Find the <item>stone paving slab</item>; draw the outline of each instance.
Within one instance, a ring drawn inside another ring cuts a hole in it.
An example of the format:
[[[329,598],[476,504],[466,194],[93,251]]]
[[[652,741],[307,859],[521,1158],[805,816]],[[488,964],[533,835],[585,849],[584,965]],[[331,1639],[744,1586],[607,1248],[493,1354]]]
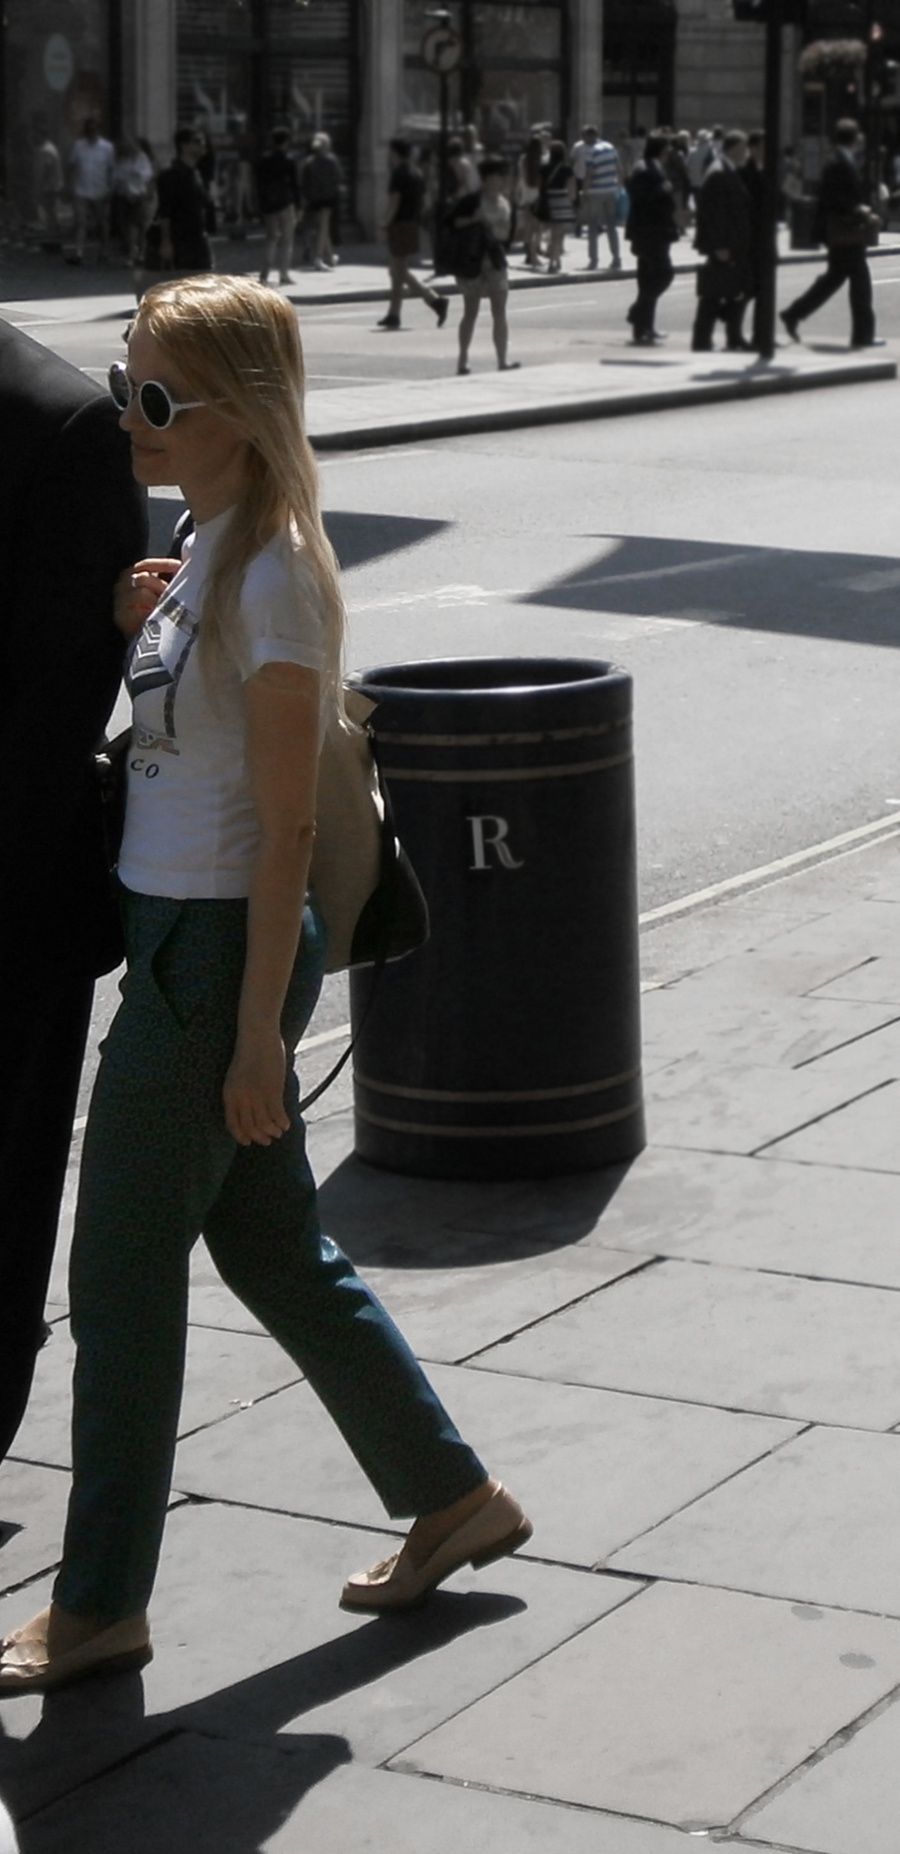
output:
[[[868,956],[840,978],[834,980],[819,988],[817,995],[821,997],[900,1006],[900,957],[880,956]],[[898,944],[894,934],[893,944]]]
[[[660,1255],[735,1267],[900,1289],[900,1177],[781,1160],[764,1155],[759,1158],[649,1147],[628,1171],[586,1242],[608,1243],[617,1250],[632,1245],[639,1254],[654,1242]]]
[[[472,1368],[587,1384],[787,1417],[881,1430],[900,1422],[900,1352],[897,1342],[900,1302],[891,1291],[673,1261],[663,1261],[556,1315],[502,1346],[482,1354]]]
[[[189,1331],[185,1387],[179,1422],[180,1436],[232,1417],[239,1409],[299,1381],[302,1375],[280,1346],[266,1336],[193,1326]],[[52,1339],[39,1354],[34,1387],[26,1415],[14,1444],[15,1457],[70,1467],[71,1382],[75,1348],[66,1325],[56,1325]]]
[[[337,1603],[347,1572],[373,1561],[383,1549],[383,1538],[360,1531],[212,1504],[182,1507],[170,1515],[151,1615],[156,1657],[141,1675],[89,1683],[44,1704],[42,1729],[35,1731],[42,1708],[38,1695],[0,1701],[0,1786],[17,1813],[46,1804],[115,1756],[175,1728],[271,1746],[275,1736],[318,1728],[325,1716],[358,1760],[380,1762],[640,1591],[642,1582],[508,1560],[476,1574],[466,1570],[414,1615],[382,1619],[343,1613]],[[0,1628],[11,1627],[46,1602],[49,1585],[40,1584],[0,1601]]]
[[[402,1270],[368,1269],[365,1275],[421,1360],[453,1363],[500,1342],[563,1307],[643,1266],[649,1257],[594,1248],[586,1250],[576,1246],[559,1252],[556,1258],[545,1255],[440,1271],[431,1268]]]
[[[830,1738],[889,1692],[900,1681],[900,1622],[827,1611],[813,1628],[797,1614],[797,1606],[729,1592],[657,1584],[434,1732],[397,1760],[397,1767],[664,1821],[689,1833],[727,1825]]]
[[[59,1561],[69,1490],[69,1475],[53,1468],[7,1459],[0,1480],[0,1597]]]
[[[832,1075],[863,1076],[865,1082],[876,1083],[900,1078],[900,1021],[892,1018],[886,1025],[874,1027],[847,1043],[821,1053],[811,1059],[818,1072]],[[857,1005],[849,1007],[861,1012],[865,1007]]]
[[[650,1138],[655,1144],[724,1152],[749,1154],[793,1134],[841,1108],[855,1096],[866,1093],[866,1082],[839,1074],[821,1074],[813,1067],[802,1069],[771,1068],[757,1065],[722,1064],[705,1056],[677,1060],[648,1077],[645,1093]]]
[[[865,1083],[860,1073],[849,1069],[839,1076],[836,1072],[833,1080],[841,1079],[848,1093],[856,1098],[830,1112],[816,1123],[787,1134],[767,1149],[770,1156],[812,1164],[823,1164],[892,1173],[900,1172],[900,1142],[897,1135],[900,1122],[900,1083],[875,1079]]]
[[[892,957],[900,945],[900,922],[896,904],[884,892],[887,875],[870,882],[870,893],[864,891],[861,898],[830,909],[816,920],[794,925],[786,924],[782,932],[767,943],[766,951],[768,958],[803,948],[807,952],[818,949],[828,956],[838,954],[843,960],[848,973],[854,972],[874,957]],[[897,838],[893,837],[895,860]]]
[[[900,1435],[862,1435],[855,1431],[818,1428],[807,1432],[743,1471],[614,1556],[610,1565],[633,1574],[658,1576],[731,1587],[821,1605],[900,1616],[900,1562],[896,1543],[900,1530]]]
[[[437,1366],[428,1375],[471,1443],[516,1492],[536,1527],[526,1556],[584,1566],[596,1566],[627,1541],[791,1437],[797,1426],[782,1420],[715,1410],[649,1397],[628,1397],[566,1384],[552,1384]],[[286,1512],[304,1513],[400,1532],[400,1521],[393,1525],[307,1385],[301,1386],[224,1424],[180,1444],[174,1482],[181,1492]]]
[[[752,1813],[745,1827],[763,1842],[823,1854],[886,1854],[898,1844],[898,1772],[900,1768],[900,1707],[895,1703],[867,1723],[844,1744],[838,1744],[825,1759],[813,1765],[760,1810]]]
[[[246,1854],[265,1845],[266,1854],[457,1854],[465,1848],[497,1854],[685,1854],[685,1836],[669,1828],[447,1784],[436,1787],[427,1780],[390,1771],[368,1771],[344,1764],[340,1736],[308,1734],[294,1744],[273,1750],[253,1745],[228,1745],[193,1734],[182,1734],[169,1744],[147,1751],[137,1763],[31,1819],[21,1854],[72,1854],[74,1833],[93,1854],[207,1854]],[[762,1844],[743,1839],[717,1843],[753,1854]]]
[[[720,994],[698,1009],[698,981],[689,978],[651,992],[642,999],[644,1075],[679,1060],[694,1059],[719,1060],[730,1067],[741,1064],[796,1068],[836,1051],[854,1048],[858,1040],[894,1021],[900,1030],[896,1006],[877,1004],[866,1006],[844,1000],[836,1002],[820,997],[791,997],[763,1002],[749,1015],[745,997],[739,993],[730,997]]]

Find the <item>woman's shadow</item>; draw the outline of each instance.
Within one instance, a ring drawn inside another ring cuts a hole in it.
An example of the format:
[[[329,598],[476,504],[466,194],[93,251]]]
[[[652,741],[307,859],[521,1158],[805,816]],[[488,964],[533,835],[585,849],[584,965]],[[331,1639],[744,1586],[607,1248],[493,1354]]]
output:
[[[146,1717],[142,1676],[135,1674],[88,1682],[46,1698],[37,1728],[23,1741],[0,1736],[0,1789],[18,1827],[21,1854],[69,1854],[76,1847],[98,1854],[218,1854],[258,1854],[295,1811],[306,1794],[354,1756],[347,1737],[283,1730],[302,1714],[360,1689],[469,1633],[521,1613],[526,1604],[506,1594],[439,1592],[415,1615],[379,1618],[262,1672],[168,1712]]]

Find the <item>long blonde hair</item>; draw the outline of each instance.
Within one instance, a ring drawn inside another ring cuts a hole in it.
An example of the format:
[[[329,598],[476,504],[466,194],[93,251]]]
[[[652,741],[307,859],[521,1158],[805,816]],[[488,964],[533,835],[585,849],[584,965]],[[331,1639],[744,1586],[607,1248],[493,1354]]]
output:
[[[201,615],[199,650],[204,668],[214,673],[231,643],[236,643],[241,588],[249,562],[276,533],[287,529],[300,545],[321,597],[326,639],[325,682],[342,713],[342,662],[346,619],[336,559],[322,523],[318,467],[304,430],[304,358],[296,316],[284,298],[254,281],[240,276],[203,275],[155,285],[142,296],[134,323],[146,329],[177,368],[189,390],[238,431],[250,447],[243,495],[214,552]]]

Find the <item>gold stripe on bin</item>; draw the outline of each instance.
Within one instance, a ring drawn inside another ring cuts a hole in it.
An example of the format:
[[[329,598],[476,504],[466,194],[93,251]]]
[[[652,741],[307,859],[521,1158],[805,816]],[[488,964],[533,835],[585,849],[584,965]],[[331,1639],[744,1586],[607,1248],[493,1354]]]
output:
[[[587,1119],[541,1125],[501,1126],[446,1126],[411,1123],[374,1114],[356,1104],[355,1112],[358,1118],[368,1124],[398,1133],[439,1138],[485,1139],[490,1138],[526,1138],[531,1136],[562,1135],[593,1130],[619,1122],[640,1112],[643,1103],[637,1102],[627,1107]]]
[[[378,1081],[357,1072],[355,1078],[357,1085],[375,1092],[413,1100],[443,1102],[461,1104],[518,1103],[570,1099],[604,1091],[632,1082],[640,1076],[642,1070],[637,1066],[620,1074],[585,1083],[545,1089],[505,1091],[479,1091],[465,1092],[435,1089],[418,1088]]]
[[[522,768],[432,769],[383,766],[381,770],[386,780],[450,783],[477,783],[527,781],[581,775],[626,764],[632,760],[633,754],[629,751],[618,755],[596,760],[553,766],[538,766]]]
[[[376,736],[383,746],[393,745],[444,748],[542,744],[547,741],[560,742],[600,736],[631,725],[631,714],[618,719],[597,725],[563,729],[545,729],[540,731],[473,734],[402,734],[390,732],[379,733],[375,726]]]

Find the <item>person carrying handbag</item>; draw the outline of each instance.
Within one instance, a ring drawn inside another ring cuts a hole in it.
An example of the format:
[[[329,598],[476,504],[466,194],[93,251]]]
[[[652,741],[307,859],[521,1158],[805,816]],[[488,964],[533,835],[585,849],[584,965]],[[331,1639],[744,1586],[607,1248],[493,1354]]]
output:
[[[790,339],[799,342],[798,325],[820,307],[847,282],[851,314],[851,348],[885,345],[876,334],[872,281],[865,252],[871,235],[882,223],[865,200],[864,185],[854,156],[863,142],[857,122],[848,118],[839,120],[835,129],[833,154],[824,166],[813,229],[815,239],[827,245],[828,263],[825,272],[779,316]]]
[[[728,349],[749,352],[751,344],[742,336],[743,315],[753,287],[751,264],[752,222],[747,192],[738,172],[748,157],[748,138],[742,131],[732,130],[725,135],[722,155],[711,163],[697,195],[696,248],[707,260],[697,273],[697,306],[691,344],[694,351],[710,351],[716,319],[723,319]]]
[[[560,269],[566,231],[573,228],[575,223],[574,205],[577,187],[574,171],[562,141],[554,140],[549,144],[548,159],[542,172],[541,189],[537,212],[541,221],[549,227],[548,252],[548,273],[558,273]]]
[[[520,363],[508,361],[508,333],[507,306],[509,286],[506,252],[511,236],[512,210],[505,188],[509,170],[502,157],[486,156],[479,164],[481,187],[478,192],[460,192],[451,204],[447,218],[454,276],[463,298],[463,312],[459,326],[458,375],[469,375],[468,356],[482,298],[486,295],[491,305],[493,339],[499,371],[516,369]]]
[[[152,1654],[147,1616],[168,1503],[184,1362],[189,1254],[201,1231],[222,1277],[304,1372],[393,1517],[415,1519],[405,1543],[383,1562],[346,1579],[343,1606],[375,1611],[409,1608],[466,1562],[480,1565],[519,1548],[532,1532],[521,1508],[464,1442],[387,1313],[319,1224],[292,1055],[316,1002],[326,952],[321,913],[308,884],[321,741],[340,713],[344,609],[335,560],[322,526],[317,469],[303,426],[303,359],[295,314],[280,296],[248,278],[206,276],[155,287],[143,297],[129,335],[126,367],[113,367],[110,381],[141,484],[179,484],[197,526],[183,560],[144,559],[118,583],[118,621],[134,636],[127,673],[134,707],[125,826],[118,867],[129,961],[121,1005],[105,1042],[86,1131],[71,1267],[71,1325],[77,1344],[73,1422],[73,1479],[62,1557],[51,1605],[4,1639],[0,1653],[0,1696],[54,1689],[86,1675],[142,1666]]]

